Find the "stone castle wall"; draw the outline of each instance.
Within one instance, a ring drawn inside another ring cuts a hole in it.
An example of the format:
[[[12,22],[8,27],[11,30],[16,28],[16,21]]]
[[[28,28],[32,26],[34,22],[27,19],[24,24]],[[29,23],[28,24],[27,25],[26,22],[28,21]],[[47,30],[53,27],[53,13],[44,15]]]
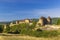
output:
[[[41,17],[37,23],[37,25],[41,25],[42,26],[48,24],[52,24],[52,19],[50,17],[46,18],[45,17]]]

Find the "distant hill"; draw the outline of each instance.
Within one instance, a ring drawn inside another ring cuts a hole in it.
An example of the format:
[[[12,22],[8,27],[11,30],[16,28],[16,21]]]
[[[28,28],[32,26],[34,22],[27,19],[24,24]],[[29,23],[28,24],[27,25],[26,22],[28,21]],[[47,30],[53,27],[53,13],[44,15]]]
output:
[[[2,24],[10,24],[10,22],[0,22],[0,26]]]
[[[57,23],[58,19],[60,19],[60,18],[55,17],[57,18],[52,18],[52,23],[55,24]],[[18,21],[16,20],[12,20],[14,21],[6,22],[0,22],[0,24],[10,24],[12,22]],[[34,18],[33,19],[29,19],[36,22],[40,19]]]

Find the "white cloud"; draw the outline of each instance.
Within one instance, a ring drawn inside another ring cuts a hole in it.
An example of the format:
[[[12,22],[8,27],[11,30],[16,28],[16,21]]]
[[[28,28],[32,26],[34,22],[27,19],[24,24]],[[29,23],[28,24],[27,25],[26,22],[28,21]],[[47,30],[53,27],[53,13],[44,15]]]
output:
[[[14,19],[24,19],[24,18],[39,18],[40,16],[45,16],[48,17],[48,16],[51,16],[51,17],[60,17],[60,8],[54,8],[54,9],[34,9],[34,10],[24,10],[24,11],[16,11],[11,13],[2,13],[2,14],[0,14],[0,20],[4,20],[5,19],[5,20],[10,20],[11,19],[11,20],[14,20]],[[5,18],[6,18],[6,19]]]
[[[56,8],[54,9],[38,9],[34,11],[36,15],[41,15],[42,13],[42,16],[47,16],[56,17],[60,17],[60,8]]]
[[[44,16],[48,17],[46,16],[56,17],[60,17],[60,8],[56,8],[52,9],[37,9],[31,10],[19,11],[14,12],[15,14],[19,14],[19,16],[21,12],[21,14],[27,16],[25,15],[29,15],[37,17],[38,15],[38,17],[40,16]]]

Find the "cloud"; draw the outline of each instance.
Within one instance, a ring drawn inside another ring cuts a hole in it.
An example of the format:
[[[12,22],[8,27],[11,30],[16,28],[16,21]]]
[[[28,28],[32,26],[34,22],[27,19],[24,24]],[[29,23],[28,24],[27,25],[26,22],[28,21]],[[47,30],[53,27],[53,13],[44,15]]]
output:
[[[54,8],[52,9],[38,9],[28,10],[20,11],[16,11],[9,13],[4,13],[0,14],[0,15],[4,15],[15,16],[28,17],[26,16],[30,17],[34,17],[32,16],[37,17],[44,16],[49,17],[47,16],[56,17],[60,17],[60,8]]]
[[[19,11],[15,11],[11,13],[4,13],[0,14],[0,20],[6,20],[4,21],[8,20],[6,21],[10,20],[8,21],[12,20],[15,20],[28,18],[38,18],[42,16],[47,17],[49,16],[54,17],[60,17],[60,8],[54,8],[52,9],[37,9],[29,10]]]
[[[56,17],[60,17],[60,8],[55,8],[51,9],[38,9],[34,11],[36,15],[47,16]]]
[[[48,17],[48,15],[53,16],[59,16],[60,14],[60,8],[54,8],[52,9],[36,9],[28,11],[20,11],[20,13],[30,13],[38,15],[42,14],[46,14]]]
[[[23,18],[28,17],[29,19],[29,17],[33,18],[33,17],[37,18],[38,17],[44,16],[49,17],[47,16],[56,17],[60,17],[60,8],[55,8],[51,9],[38,9],[28,10],[20,11],[16,11],[12,13],[6,14],[7,15],[11,15],[25,17]],[[2,13],[2,15],[3,15],[3,14]]]

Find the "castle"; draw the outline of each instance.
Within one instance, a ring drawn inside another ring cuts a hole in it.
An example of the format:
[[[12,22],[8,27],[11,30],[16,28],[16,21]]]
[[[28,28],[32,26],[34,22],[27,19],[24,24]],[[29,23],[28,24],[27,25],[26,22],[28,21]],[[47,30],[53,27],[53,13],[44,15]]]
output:
[[[23,19],[25,20],[18,20],[14,22],[12,21],[10,24],[10,26],[18,25],[24,23],[30,24],[31,25],[32,24],[32,20],[28,19]]]
[[[52,19],[50,17],[46,18],[42,16],[38,21],[36,24],[38,26],[42,26],[47,25],[50,24],[48,25],[52,24]],[[25,20],[18,20],[10,22],[9,26],[12,27],[10,26],[18,25],[24,23],[28,23],[26,24],[32,25],[33,24],[32,20],[28,19],[23,19]],[[4,28],[8,27],[7,26],[7,24],[4,24]]]
[[[52,19],[50,17],[46,18],[42,16],[37,23],[37,25],[43,26],[48,24],[52,24]],[[11,22],[10,25],[11,26],[17,25],[23,23],[27,23],[31,25],[34,24],[31,22],[33,21],[29,19],[26,19],[22,20],[18,20],[14,22]]]
[[[16,25],[23,24],[21,23],[26,23],[30,25],[34,24],[33,23],[33,21],[29,19],[25,19],[23,20],[18,20],[10,22],[9,25],[8,24],[3,24],[5,30],[7,26],[7,25],[10,26],[10,27]],[[50,17],[46,18],[42,16],[38,21],[36,24],[36,27],[48,25],[48,24],[51,25],[52,23],[52,19]]]
[[[39,25],[43,26],[48,24],[52,24],[52,19],[50,17],[46,18],[42,16],[37,23],[38,27]]]

